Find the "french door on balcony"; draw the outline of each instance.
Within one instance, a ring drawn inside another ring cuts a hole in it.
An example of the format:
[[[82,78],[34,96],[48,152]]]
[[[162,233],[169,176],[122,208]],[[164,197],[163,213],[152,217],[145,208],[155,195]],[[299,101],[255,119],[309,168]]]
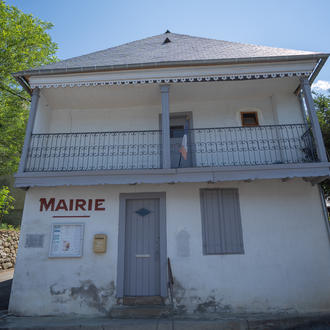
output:
[[[191,129],[191,114],[183,113],[174,113],[170,115],[170,135],[171,157],[171,168],[181,168],[192,167],[192,153],[190,139],[189,129]],[[180,150],[183,146],[186,150],[186,158],[185,160]],[[184,141],[184,135],[186,135],[186,144]]]

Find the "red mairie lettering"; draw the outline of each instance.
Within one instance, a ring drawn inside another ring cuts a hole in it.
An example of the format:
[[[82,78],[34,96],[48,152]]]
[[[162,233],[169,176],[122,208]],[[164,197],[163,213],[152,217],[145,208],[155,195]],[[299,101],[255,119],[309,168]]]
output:
[[[101,207],[105,201],[105,199],[96,199],[95,202],[95,211],[103,211],[106,209],[103,207]]]
[[[86,201],[83,199],[77,199],[75,205],[75,210],[78,211],[76,210],[80,209],[84,211],[87,209],[85,209]]]
[[[62,210],[68,211],[68,210],[65,200],[61,199],[60,199],[56,207],[55,211]]]
[[[46,198],[40,198],[40,212],[42,212],[45,207],[45,211],[48,211],[49,208],[52,208],[49,210],[54,211],[55,199],[56,198],[50,198],[48,202],[47,202]]]
[[[53,197],[49,198],[40,198],[40,212],[47,211],[101,211],[105,211],[104,203],[106,199],[67,199],[69,200],[61,199],[57,199]]]

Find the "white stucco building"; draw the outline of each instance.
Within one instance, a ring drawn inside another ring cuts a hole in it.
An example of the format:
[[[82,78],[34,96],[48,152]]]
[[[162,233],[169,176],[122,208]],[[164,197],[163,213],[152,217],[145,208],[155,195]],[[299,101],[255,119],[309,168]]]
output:
[[[240,312],[315,312],[330,311],[330,261],[329,228],[319,184],[329,176],[329,166],[309,87],[327,59],[328,54],[266,47],[206,39],[171,33],[167,33],[15,74],[16,79],[32,94],[31,109],[19,171],[16,176],[16,186],[27,190],[16,266],[10,302],[10,312],[22,315],[56,315],[61,314],[108,315],[115,308],[128,304],[156,303],[168,305],[172,302],[177,313]],[[174,276],[172,283],[169,268]],[[306,111],[311,121],[306,120]]]

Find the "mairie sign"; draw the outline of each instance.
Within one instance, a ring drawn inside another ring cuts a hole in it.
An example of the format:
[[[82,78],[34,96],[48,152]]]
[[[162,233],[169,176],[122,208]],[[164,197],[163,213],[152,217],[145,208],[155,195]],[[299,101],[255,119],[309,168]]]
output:
[[[106,199],[57,199],[53,197],[49,198],[40,198],[40,212],[45,211],[105,211],[104,203]]]

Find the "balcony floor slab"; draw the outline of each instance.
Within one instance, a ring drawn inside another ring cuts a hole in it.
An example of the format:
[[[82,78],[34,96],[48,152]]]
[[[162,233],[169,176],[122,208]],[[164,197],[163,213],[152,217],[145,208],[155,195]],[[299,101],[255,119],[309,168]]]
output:
[[[82,186],[109,184],[148,184],[171,183],[200,182],[242,181],[246,180],[269,179],[278,179],[303,178],[314,183],[318,183],[330,176],[330,162],[320,162],[316,163],[286,164],[267,165],[245,166],[210,167],[196,168],[164,169],[122,170],[100,171],[82,171],[60,172],[32,172],[16,173],[15,187],[24,188],[36,186],[68,186],[72,185],[77,186],[84,185]]]

